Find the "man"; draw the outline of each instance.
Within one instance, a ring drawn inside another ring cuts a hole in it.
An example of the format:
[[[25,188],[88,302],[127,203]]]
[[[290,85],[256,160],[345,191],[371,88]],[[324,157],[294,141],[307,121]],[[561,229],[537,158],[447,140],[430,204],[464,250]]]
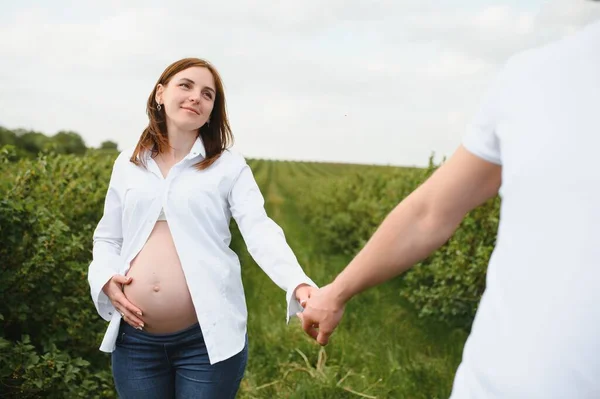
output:
[[[339,276],[310,299],[301,317],[304,330],[324,346],[340,321],[347,301],[357,294],[404,272],[445,243],[453,233],[466,213],[499,193],[502,198],[501,215],[496,246],[488,267],[486,287],[453,384],[452,398],[600,398],[600,163],[600,24],[599,20],[575,34],[554,43],[512,56],[496,79],[456,153],[427,180],[390,213],[366,245]]]

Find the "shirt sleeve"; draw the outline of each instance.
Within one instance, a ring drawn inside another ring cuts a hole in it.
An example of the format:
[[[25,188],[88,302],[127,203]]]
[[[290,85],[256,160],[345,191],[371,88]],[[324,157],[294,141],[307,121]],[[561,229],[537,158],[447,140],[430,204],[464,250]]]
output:
[[[120,157],[118,157],[113,166],[104,205],[103,215],[96,228],[93,235],[93,258],[88,269],[88,279],[92,299],[97,310],[101,317],[107,321],[110,320],[115,309],[111,302],[102,289],[112,276],[118,274],[119,266],[121,259],[120,254],[123,240],[122,233],[122,201],[119,180],[119,171]]]
[[[507,103],[509,87],[509,63],[507,63],[493,80],[492,84],[488,88],[483,98],[483,100],[477,112],[472,120],[467,127],[466,133],[463,138],[462,144],[466,149],[475,155],[489,162],[502,165],[501,143],[498,134],[498,127],[503,118]]]
[[[267,214],[264,207],[264,199],[249,167],[245,161],[233,184],[228,199],[232,215],[236,221],[250,254],[256,262],[275,283],[286,292],[287,309],[286,322],[289,322],[290,316],[294,315],[303,309],[294,296],[295,290],[300,284],[304,283],[317,288],[317,286],[304,272],[287,242],[283,230]]]

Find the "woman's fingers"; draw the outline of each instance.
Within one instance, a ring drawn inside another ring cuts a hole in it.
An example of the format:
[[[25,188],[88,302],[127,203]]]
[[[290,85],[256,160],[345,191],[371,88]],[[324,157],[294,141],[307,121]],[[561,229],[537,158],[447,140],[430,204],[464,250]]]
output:
[[[127,299],[124,294],[121,294],[120,302],[126,310],[133,314],[139,317],[143,316],[142,312],[139,308],[135,306],[128,300]]]
[[[140,317],[137,315],[139,310],[130,303],[123,295],[120,299],[115,306],[121,314],[124,320],[133,327],[140,329],[144,328],[144,323],[140,316],[141,316],[141,312],[139,312]]]
[[[144,323],[141,318],[143,315],[141,309],[135,306],[127,299],[122,290],[122,286],[126,284],[131,284],[132,278],[120,275],[115,275],[111,280],[110,298],[115,308],[121,315],[125,321],[133,327],[139,329],[144,328]]]
[[[121,275],[117,274],[112,277],[112,281],[118,284],[127,284],[131,283],[132,280],[131,277]]]

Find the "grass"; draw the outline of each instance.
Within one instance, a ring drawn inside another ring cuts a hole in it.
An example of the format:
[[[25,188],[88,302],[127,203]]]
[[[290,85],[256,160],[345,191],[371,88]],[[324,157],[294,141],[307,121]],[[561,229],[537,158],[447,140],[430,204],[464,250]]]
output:
[[[466,334],[458,330],[452,331],[444,326],[424,323],[400,297],[401,280],[397,279],[363,293],[348,304],[344,318],[328,346],[322,348],[304,333],[297,318],[293,318],[289,325],[285,325],[285,295],[254,262],[247,252],[239,234],[235,234],[233,246],[241,257],[249,316],[248,324],[250,345],[249,363],[238,398],[447,398],[450,394],[453,377],[460,360]],[[328,255],[328,251],[321,250],[318,236],[303,223],[296,210],[293,196],[288,194],[290,187],[300,181],[308,185],[303,189],[310,190],[310,179],[296,179],[296,175],[307,173],[336,177],[340,168],[328,173],[326,164],[316,164],[299,169],[291,162],[257,161],[252,166],[266,201],[267,212],[283,228],[289,243],[307,274],[319,285],[327,284],[350,260],[348,256]]]

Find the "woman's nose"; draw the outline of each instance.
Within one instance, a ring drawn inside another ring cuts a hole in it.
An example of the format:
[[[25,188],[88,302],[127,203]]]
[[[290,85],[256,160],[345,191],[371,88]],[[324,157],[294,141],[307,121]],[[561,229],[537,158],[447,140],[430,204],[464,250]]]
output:
[[[191,93],[189,99],[193,102],[199,102],[200,96],[200,94],[198,93]]]

